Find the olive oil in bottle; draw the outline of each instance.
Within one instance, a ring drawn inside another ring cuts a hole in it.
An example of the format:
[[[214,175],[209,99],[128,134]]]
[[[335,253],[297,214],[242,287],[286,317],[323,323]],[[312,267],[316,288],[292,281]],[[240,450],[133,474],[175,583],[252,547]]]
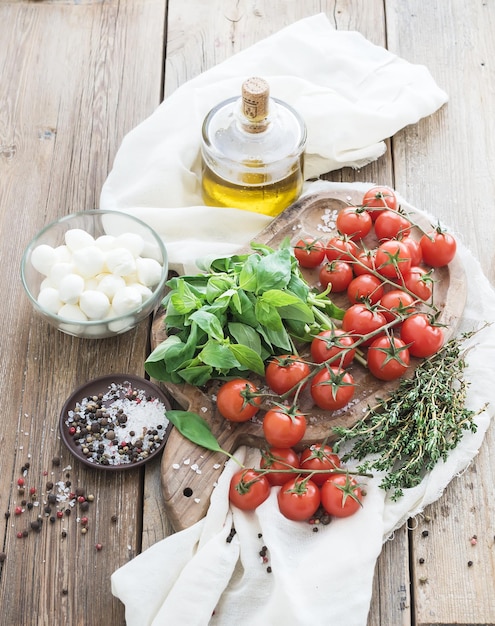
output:
[[[260,78],[250,78],[242,85],[242,96],[230,98],[213,108],[204,120],[202,132],[202,192],[205,205],[238,208],[272,216],[276,216],[297,199],[301,192],[303,183],[303,165],[306,136],[305,124],[297,112],[285,103],[269,96],[269,87],[266,81]]]

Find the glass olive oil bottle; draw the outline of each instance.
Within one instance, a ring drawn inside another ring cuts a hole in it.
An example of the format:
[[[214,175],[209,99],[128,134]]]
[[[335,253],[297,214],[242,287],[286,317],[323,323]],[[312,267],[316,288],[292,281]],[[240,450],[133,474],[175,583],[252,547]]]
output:
[[[280,100],[270,97],[268,84],[264,79],[253,77],[243,83],[241,97],[234,97],[220,103],[209,112],[204,121],[202,131],[202,192],[205,205],[238,208],[272,216],[276,216],[297,199],[301,192],[303,183],[304,150],[306,142],[306,127],[300,115],[291,107]]]

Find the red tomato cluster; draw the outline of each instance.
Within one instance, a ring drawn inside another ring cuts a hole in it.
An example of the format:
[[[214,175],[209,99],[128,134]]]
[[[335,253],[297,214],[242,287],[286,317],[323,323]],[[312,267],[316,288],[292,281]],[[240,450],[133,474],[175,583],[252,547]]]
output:
[[[342,466],[338,455],[334,454],[330,446],[320,442],[304,449],[300,455],[291,448],[280,448],[272,447],[263,454],[259,469],[252,468],[239,470],[231,480],[229,495],[231,503],[242,510],[254,510],[268,498],[272,487],[280,487],[277,496],[279,510],[287,518],[294,521],[304,521],[310,519],[321,508],[328,514],[335,517],[347,517],[357,512],[362,504],[363,491],[356,478],[348,474]]]
[[[318,270],[321,287],[335,293],[345,293],[349,303],[341,326],[339,341],[343,341],[342,334],[356,343],[355,347],[367,348],[367,362],[370,372],[379,379],[390,380],[399,377],[406,371],[411,356],[428,358],[443,345],[443,332],[420,307],[433,304],[433,269],[447,264],[455,257],[456,243],[454,237],[438,228],[425,235],[401,212],[395,192],[387,187],[378,186],[366,191],[359,206],[348,206],[339,212],[336,221],[338,232],[327,241],[325,258],[321,256],[322,243],[317,240],[299,240],[298,247],[318,245],[319,257],[314,256],[312,267]],[[329,330],[313,341],[311,349],[313,360],[318,363],[333,357],[332,344],[336,339]],[[331,396],[335,400],[336,382],[328,369],[318,375],[332,391]],[[377,243],[371,250],[362,243],[362,239],[374,233]],[[327,408],[327,403],[320,398],[322,389],[314,388],[314,400],[322,408]],[[350,363],[346,360],[339,363],[331,361],[330,365],[344,368]],[[420,235],[414,238],[413,234],[419,231]],[[384,328],[383,337],[379,329]],[[349,345],[346,354],[350,354]]]

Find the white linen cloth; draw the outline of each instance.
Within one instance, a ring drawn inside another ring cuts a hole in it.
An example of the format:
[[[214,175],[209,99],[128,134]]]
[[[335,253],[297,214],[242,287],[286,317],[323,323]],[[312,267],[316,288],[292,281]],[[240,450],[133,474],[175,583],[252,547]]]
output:
[[[307,123],[308,137],[305,159],[305,178],[309,179],[344,166],[360,167],[378,158],[386,149],[384,140],[403,128],[434,112],[447,101],[447,95],[436,84],[426,67],[409,63],[384,49],[369,42],[360,33],[334,30],[324,14],[318,14],[295,23],[241,52],[181,86],[157,108],[155,112],[125,137],[101,193],[100,208],[128,211],[152,225],[166,242],[171,267],[183,265],[187,271],[195,269],[194,260],[201,255],[229,254],[252,239],[270,221],[269,217],[240,210],[220,208],[204,211],[200,186],[200,142],[202,121],[209,110],[222,100],[240,93],[242,83],[248,76],[261,75],[269,81],[272,96],[282,99],[297,109]]]
[[[319,533],[313,533],[309,524],[286,520],[278,511],[275,487],[267,501],[254,512],[248,514],[228,505],[228,488],[231,476],[239,468],[233,461],[228,462],[213,492],[207,517],[190,528],[162,540],[116,571],[112,577],[112,592],[126,605],[126,626],[228,626],[232,625],[305,626],[323,621],[326,626],[365,626],[370,605],[375,564],[383,544],[397,528],[440,497],[450,481],[467,467],[477,453],[495,410],[495,325],[483,328],[464,345],[470,348],[466,358],[468,365],[464,378],[469,382],[466,406],[476,412],[487,403],[487,407],[476,419],[477,433],[466,432],[457,448],[451,452],[446,462],[440,461],[417,487],[405,490],[403,498],[394,503],[379,486],[381,474],[365,480],[367,493],[363,508],[350,518],[332,521],[328,526],[319,526]],[[469,278],[467,301],[458,332],[472,330],[494,320],[495,295],[478,262],[458,239],[458,253]],[[235,456],[247,466],[257,463],[259,452],[242,447]],[[262,545],[267,545],[272,574],[266,573],[266,566],[260,563],[259,551]],[[342,190],[342,184],[321,182],[313,188],[323,191]],[[357,183],[344,188],[366,190],[370,184]],[[230,544],[226,540],[233,524],[237,532]],[[403,208],[411,208],[400,196]]]
[[[272,95],[291,103],[303,116],[308,127],[306,179],[346,166],[359,167],[379,157],[385,151],[384,139],[436,110],[448,100],[424,66],[413,65],[364,39],[359,33],[335,31],[323,14],[299,21],[180,87],[146,120],[126,136],[101,194],[100,208],[128,211],[149,223],[161,234],[167,246],[171,265],[193,272],[200,257],[232,253],[252,240],[271,218],[246,211],[203,207],[200,192],[200,128],[205,114],[218,101],[239,93],[242,81],[250,75],[261,75],[270,81]],[[467,433],[445,463],[440,463],[416,488],[408,490],[400,502],[392,503],[378,486],[380,476],[368,481],[365,505],[353,518],[333,521],[314,534],[308,524],[288,521],[278,512],[275,488],[269,499],[252,514],[230,508],[227,495],[230,478],[238,466],[229,460],[214,490],[207,516],[195,525],[158,543],[116,571],[112,577],[112,592],[125,604],[127,626],[223,626],[237,624],[244,626],[303,626],[323,621],[327,625],[366,625],[375,563],[384,542],[394,530],[440,496],[451,479],[465,468],[477,452],[490,421],[491,407],[478,417],[478,433]],[[478,346],[468,354],[469,408],[477,409],[490,399],[495,359],[495,330],[487,326],[472,342]],[[471,329],[494,315],[495,296],[472,255],[460,244],[459,252],[470,277],[468,302],[460,330]],[[256,462],[259,452],[242,447],[236,455],[248,465]],[[343,185],[319,182],[310,184],[306,191],[342,189]],[[267,545],[271,575],[260,562],[260,546]],[[237,532],[231,542],[225,541],[233,524]],[[364,190],[371,185],[358,184],[346,187]],[[482,301],[474,297],[479,288],[486,295]]]

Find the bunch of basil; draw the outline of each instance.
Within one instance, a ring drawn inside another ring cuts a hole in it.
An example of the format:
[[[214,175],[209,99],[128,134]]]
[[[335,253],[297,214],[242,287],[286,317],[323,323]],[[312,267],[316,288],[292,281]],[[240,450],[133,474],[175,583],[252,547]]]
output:
[[[344,311],[332,303],[325,292],[321,293],[310,287],[303,277],[287,238],[277,250],[261,244],[252,244],[253,253],[216,259],[210,265],[205,273],[171,278],[167,284],[169,290],[162,304],[166,308],[165,323],[166,339],[154,349],[146,361],[145,368],[148,374],[157,380],[201,386],[211,379],[244,376],[250,371],[263,376],[265,360],[276,354],[297,354],[296,342],[310,342],[321,330],[333,327],[333,319],[342,319]]]

